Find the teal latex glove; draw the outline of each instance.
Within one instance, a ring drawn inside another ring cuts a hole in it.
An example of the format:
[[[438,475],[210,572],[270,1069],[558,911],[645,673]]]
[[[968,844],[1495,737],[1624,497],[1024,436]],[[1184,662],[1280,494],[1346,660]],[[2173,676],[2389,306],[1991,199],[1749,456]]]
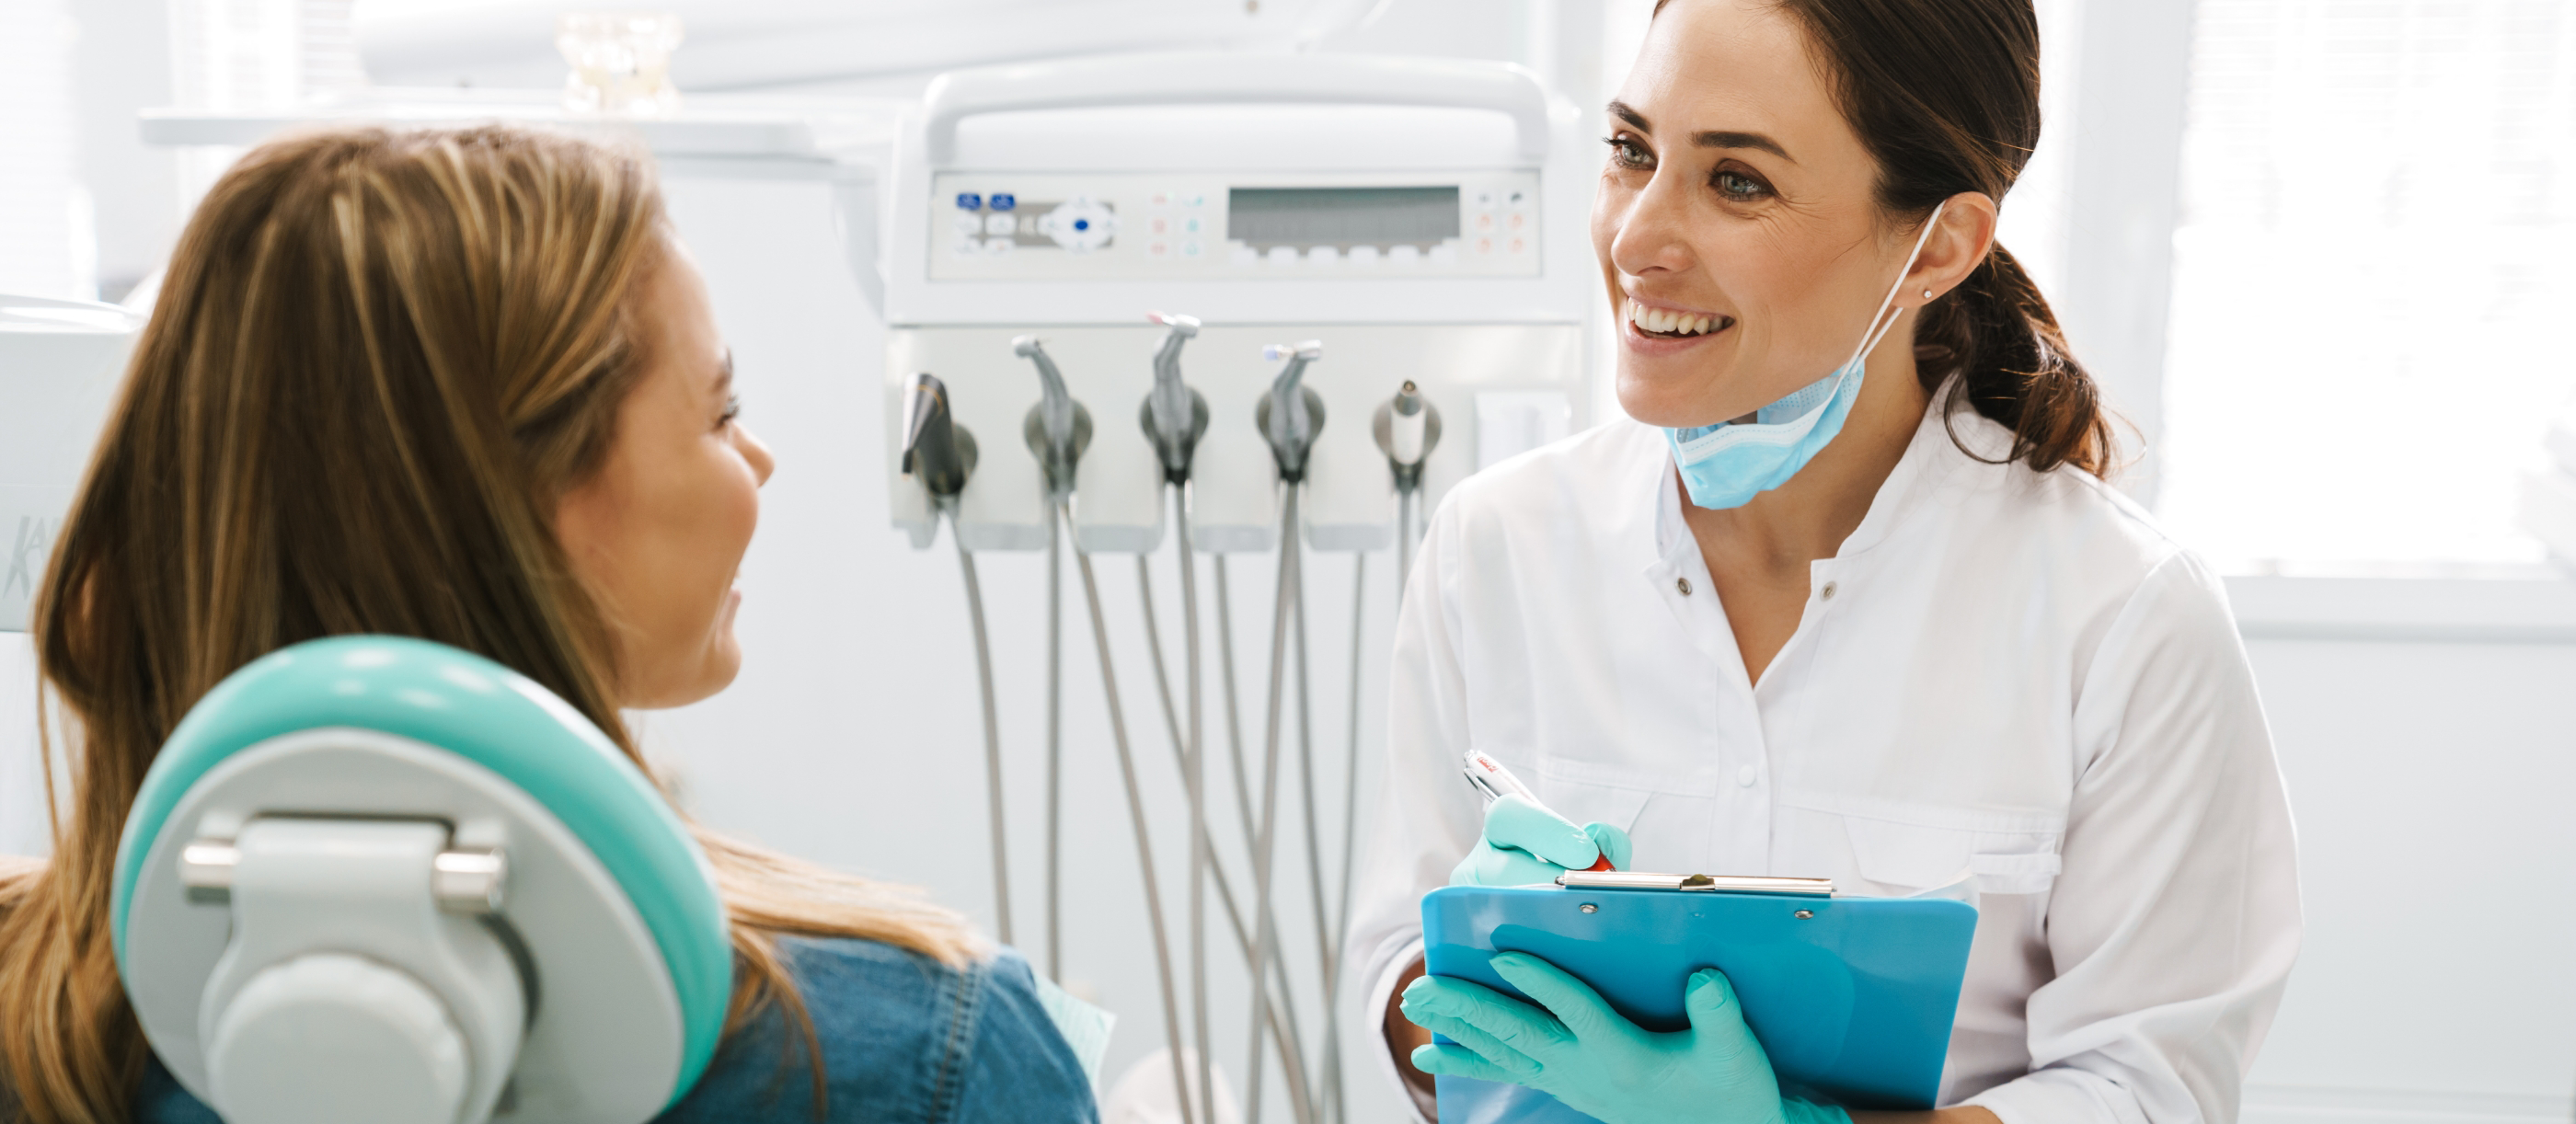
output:
[[[1540,805],[1516,795],[1504,795],[1486,809],[1482,839],[1452,871],[1450,885],[1516,886],[1551,882],[1564,871],[1588,869],[1605,853],[1617,869],[1628,869],[1632,843],[1622,829],[1599,822],[1578,826]]]
[[[1746,1025],[1733,987],[1719,970],[1705,968],[1689,976],[1684,997],[1691,1028],[1670,1033],[1647,1032],[1617,1013],[1589,987],[1536,956],[1505,952],[1489,962],[1501,977],[1542,1005],[1533,1006],[1470,982],[1437,976],[1420,977],[1405,989],[1400,1008],[1407,1018],[1454,1041],[1417,1048],[1411,1061],[1424,1072],[1529,1086],[1609,1124],[1705,1124],[1851,1124],[1843,1109],[1783,1097],[1766,1055]]]

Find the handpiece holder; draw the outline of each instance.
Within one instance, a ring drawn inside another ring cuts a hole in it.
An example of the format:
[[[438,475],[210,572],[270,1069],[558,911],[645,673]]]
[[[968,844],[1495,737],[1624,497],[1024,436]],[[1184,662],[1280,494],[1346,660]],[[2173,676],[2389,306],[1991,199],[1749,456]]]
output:
[[[1086,408],[1072,398],[1060,371],[1036,336],[1024,335],[1013,339],[1014,354],[1032,361],[1041,382],[1041,400],[1028,411],[1023,427],[1025,441],[1039,460],[1050,502],[1062,501],[1074,492],[1078,461],[1091,441],[1094,426]]]
[[[1264,349],[1265,360],[1288,360],[1256,409],[1256,422],[1272,450],[1281,480],[1292,485],[1302,482],[1313,443],[1326,420],[1321,396],[1300,382],[1307,366],[1322,355],[1319,339],[1300,343],[1271,345]]]
[[[1424,462],[1440,440],[1442,427],[1439,411],[1419,390],[1414,381],[1406,380],[1394,397],[1377,407],[1372,420],[1373,436],[1378,446],[1387,456],[1396,487],[1401,492],[1416,492],[1420,487]]]
[[[906,389],[906,427],[900,470],[916,478],[941,509],[952,511],[978,460],[978,448],[970,431],[955,423],[943,382],[930,373],[916,373]]]
[[[1168,328],[1153,357],[1154,383],[1140,410],[1140,425],[1155,448],[1167,482],[1176,485],[1188,482],[1195,448],[1207,429],[1210,415],[1204,397],[1183,382],[1178,359],[1185,343],[1199,333],[1200,321],[1193,316],[1151,312],[1147,320]]]

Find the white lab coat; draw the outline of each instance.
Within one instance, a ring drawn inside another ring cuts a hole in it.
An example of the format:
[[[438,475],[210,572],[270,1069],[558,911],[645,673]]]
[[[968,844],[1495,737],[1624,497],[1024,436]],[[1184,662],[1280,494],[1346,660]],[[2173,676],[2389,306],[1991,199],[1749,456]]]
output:
[[[1457,767],[1470,746],[1501,758],[1563,815],[1628,829],[1637,870],[1831,877],[1842,892],[1907,896],[1967,881],[1981,907],[1939,1102],[1984,1105],[2008,1123],[2235,1120],[2243,1077],[2271,1021],[2301,936],[2292,825],[2264,717],[2220,581],[2123,496],[2085,472],[1982,464],[1956,448],[1935,407],[1837,556],[1814,562],[1805,614],[1758,684],[1751,683],[1680,506],[1680,491],[1661,431],[1622,419],[1496,466],[1459,484],[1437,512],[1411,578],[1396,638],[1384,801],[1369,822],[1349,949],[1366,998],[1353,1036],[1394,1080],[1379,1021],[1397,976],[1422,953],[1418,904],[1478,838],[1482,806]],[[1960,438],[1990,460],[2009,450],[2009,431],[1966,410],[1950,419]]]

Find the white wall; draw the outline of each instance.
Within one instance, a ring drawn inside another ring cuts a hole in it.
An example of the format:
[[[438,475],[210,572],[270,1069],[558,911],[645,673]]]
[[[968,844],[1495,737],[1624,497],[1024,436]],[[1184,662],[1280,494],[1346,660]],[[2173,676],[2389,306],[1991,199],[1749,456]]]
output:
[[[2245,1119],[2255,1122],[2565,1121],[2576,1082],[2576,846],[2576,644],[2553,642],[2260,638],[2248,643],[2297,818],[2309,935],[2275,1028],[2252,1076]]]

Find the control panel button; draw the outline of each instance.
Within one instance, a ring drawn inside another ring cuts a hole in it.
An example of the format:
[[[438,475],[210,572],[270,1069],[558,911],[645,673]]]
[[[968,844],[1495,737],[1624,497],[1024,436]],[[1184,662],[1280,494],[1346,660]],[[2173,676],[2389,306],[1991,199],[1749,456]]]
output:
[[[1271,247],[1266,254],[1266,260],[1272,265],[1293,265],[1299,260],[1298,252],[1295,247],[1281,245]]]
[[[1180,252],[1182,257],[1189,258],[1198,258],[1204,256],[1204,245],[1200,240],[1193,238],[1182,241]]]
[[[1330,266],[1339,264],[1342,259],[1341,250],[1335,246],[1313,246],[1307,252],[1306,258],[1309,264],[1321,266]]]
[[[1253,247],[1238,242],[1229,246],[1229,260],[1235,265],[1249,265],[1258,263],[1261,259],[1260,251]]]
[[[983,207],[984,203],[983,197],[978,193],[968,192],[960,192],[955,197],[955,205],[958,209],[970,211],[979,210]]]
[[[1149,257],[1162,258],[1169,256],[1169,247],[1167,243],[1161,240],[1156,240],[1149,243],[1147,250]]]
[[[967,235],[980,234],[983,228],[983,220],[979,215],[968,213],[959,213],[952,218],[952,225],[956,232]]]
[[[1359,266],[1375,266],[1381,262],[1381,252],[1379,247],[1372,245],[1353,246],[1348,252],[1348,261]]]
[[[1016,198],[1014,194],[1008,193],[994,193],[989,198],[988,205],[991,210],[999,212],[1007,212],[1016,208]]]
[[[1105,248],[1111,244],[1116,232],[1117,217],[1111,206],[1084,196],[1079,196],[1054,208],[1039,220],[1038,230],[1069,251],[1079,253]]]
[[[1401,266],[1408,266],[1418,264],[1422,257],[1419,247],[1409,244],[1396,245],[1388,251],[1387,258],[1391,263]]]
[[[988,215],[984,220],[984,231],[989,234],[999,236],[1008,236],[1015,232],[1017,224],[1015,216],[997,213]]]
[[[1475,228],[1480,232],[1489,232],[1494,229],[1495,224],[1493,214],[1478,214],[1474,221]]]
[[[1181,220],[1181,228],[1184,233],[1195,234],[1202,232],[1203,228],[1203,220],[1196,216],[1190,216]]]
[[[984,249],[987,254],[997,256],[1009,254],[1015,249],[1015,242],[1009,238],[990,238],[985,241]]]

